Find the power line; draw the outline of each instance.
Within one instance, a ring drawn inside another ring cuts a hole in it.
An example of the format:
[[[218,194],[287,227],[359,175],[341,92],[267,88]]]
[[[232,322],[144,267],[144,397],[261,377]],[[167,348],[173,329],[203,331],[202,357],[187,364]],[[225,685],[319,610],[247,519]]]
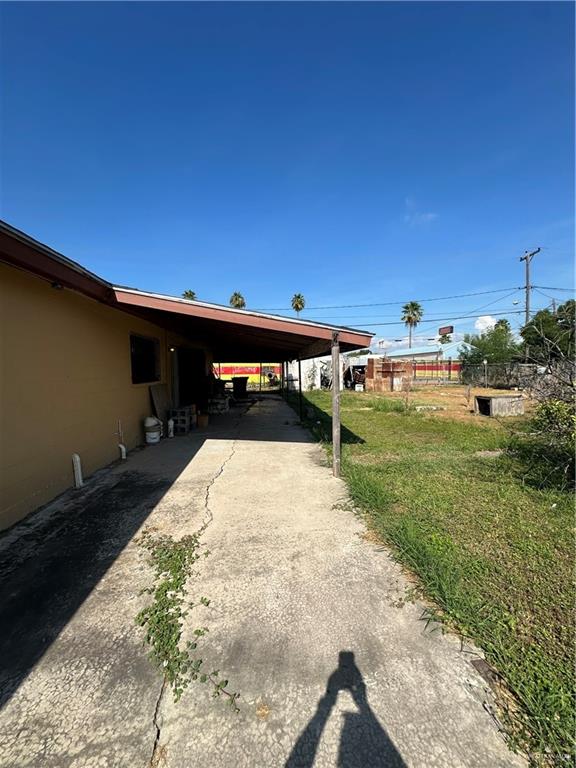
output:
[[[547,298],[554,300],[554,297],[550,295],[543,292],[543,291],[536,287],[534,287],[534,290],[541,295]]]
[[[518,287],[511,288],[506,288],[474,292],[450,296],[426,298],[407,300],[360,304],[336,305],[330,305],[315,307],[306,307],[306,311],[317,310],[354,308],[383,306],[400,305],[407,303],[409,301],[428,302],[433,301],[442,301],[481,295],[487,295],[497,293],[504,293],[508,291],[514,292],[522,288]],[[253,310],[265,312],[291,310],[292,307],[278,307],[274,308],[259,308]]]
[[[469,313],[471,317],[472,316],[485,309],[499,302],[504,300],[517,293],[519,289],[515,289],[510,293],[505,296],[498,298],[491,302],[480,307]]]
[[[365,324],[365,327],[388,326],[401,325],[405,325],[405,323],[401,321],[396,322],[375,323]],[[498,316],[514,314],[523,314],[525,310],[514,310],[510,311],[492,313],[492,316]],[[469,315],[454,316],[450,317],[442,316],[443,321],[466,319],[474,316],[469,314]],[[439,318],[433,318],[435,319],[422,320],[418,323],[419,325],[427,323],[437,323]]]
[[[451,320],[471,319],[477,317],[482,310],[512,295],[522,289],[517,289],[510,294],[486,305],[484,305],[469,313],[458,317],[447,317],[444,315],[436,316],[432,318],[420,321],[419,325],[423,323],[439,322],[440,321],[445,322]],[[522,314],[524,310],[509,309],[504,311],[496,312],[491,313],[491,316],[501,316]],[[379,325],[405,325],[405,323],[400,322],[398,323],[387,323],[363,324],[367,327]],[[521,323],[518,327],[521,327],[525,324]],[[536,310],[540,311],[541,307]]]
[[[576,289],[572,288],[565,288],[546,286],[534,285],[533,288],[538,288],[546,290],[551,290],[565,292],[576,293]]]
[[[483,310],[509,298],[518,292],[519,289],[513,291],[505,296],[500,296],[495,300],[467,312],[465,316],[473,317]],[[372,315],[348,315],[343,319],[348,320],[359,320],[363,318],[380,317],[386,319],[392,317],[397,317],[397,315],[381,315],[379,312]],[[436,320],[443,320],[446,315],[427,315],[427,319]],[[342,319],[342,315],[334,315],[330,317],[323,317],[322,320],[338,320]],[[510,309],[505,311],[512,312],[516,311],[514,307],[510,307]]]
[[[469,317],[477,314],[481,311],[518,293],[519,289],[515,289],[515,290],[504,296],[498,298],[473,310],[468,312]],[[354,319],[356,320],[364,318],[378,317],[384,319],[396,317],[398,315],[383,315],[379,313],[374,314],[354,315],[348,315],[344,318],[346,321]],[[432,315],[427,315],[428,318],[441,320],[446,316],[443,314],[436,314]],[[322,320],[338,320],[342,319],[342,315],[334,315],[336,316],[323,317]],[[515,307],[511,307],[508,311],[513,312]]]
[[[399,318],[397,313],[392,314],[370,313],[372,314],[354,315],[347,315],[343,317],[342,315],[324,316],[321,318],[321,322],[334,320],[335,321],[343,320],[347,321],[352,320],[358,321],[364,319],[368,320],[380,318],[383,319]],[[461,310],[468,313],[467,315],[463,315],[463,317],[473,317],[478,314],[484,309],[496,303],[492,301],[489,305],[485,305],[472,311]],[[426,314],[426,319],[434,319],[441,320],[446,316],[443,314]],[[516,311],[517,306],[512,306],[506,311],[511,312]],[[459,310],[451,310],[455,312]]]
[[[546,298],[551,299],[551,303],[546,306],[544,310],[551,310],[554,315],[556,314],[556,298],[544,293],[538,289],[535,289],[535,291]],[[542,311],[542,310],[537,310],[537,312]]]

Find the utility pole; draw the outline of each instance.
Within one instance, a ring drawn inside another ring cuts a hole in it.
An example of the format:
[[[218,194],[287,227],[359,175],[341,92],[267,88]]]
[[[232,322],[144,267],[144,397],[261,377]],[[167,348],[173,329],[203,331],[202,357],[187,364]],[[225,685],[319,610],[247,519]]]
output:
[[[530,302],[531,290],[532,288],[530,282],[530,264],[533,257],[541,251],[540,246],[537,249],[531,252],[525,252],[525,255],[519,259],[525,262],[525,326],[530,322]]]
[[[530,272],[530,264],[533,257],[540,252],[541,248],[539,247],[535,250],[530,252],[526,251],[524,256],[520,257],[520,261],[525,261],[525,326],[530,322],[530,299],[531,295]],[[527,364],[530,356],[530,351],[527,343],[525,346],[525,360]]]

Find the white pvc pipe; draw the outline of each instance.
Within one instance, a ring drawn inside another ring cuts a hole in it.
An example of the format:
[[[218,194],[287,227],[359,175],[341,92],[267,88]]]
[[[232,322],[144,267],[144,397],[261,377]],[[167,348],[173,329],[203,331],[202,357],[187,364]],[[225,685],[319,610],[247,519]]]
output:
[[[120,449],[121,460],[126,460],[127,456],[127,450],[125,445],[123,442],[123,432],[120,418],[118,420],[118,429],[117,433],[119,440],[118,448]]]
[[[79,454],[73,454],[72,458],[74,477],[74,484],[77,489],[83,487],[83,481],[81,464],[81,460]]]

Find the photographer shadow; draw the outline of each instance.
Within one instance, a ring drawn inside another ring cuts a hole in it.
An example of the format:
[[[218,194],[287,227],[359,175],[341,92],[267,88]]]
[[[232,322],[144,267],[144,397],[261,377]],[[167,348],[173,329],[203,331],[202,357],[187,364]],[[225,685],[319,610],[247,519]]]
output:
[[[358,709],[358,712],[345,712],[343,716],[343,725],[340,735],[337,768],[407,768],[396,748],[378,721],[368,702],[366,688],[362,675],[355,662],[354,653],[350,651],[340,651],[338,668],[329,677],[325,693],[319,701],[316,712],[300,735],[286,763],[284,768],[312,768],[322,734],[340,691],[349,691]]]

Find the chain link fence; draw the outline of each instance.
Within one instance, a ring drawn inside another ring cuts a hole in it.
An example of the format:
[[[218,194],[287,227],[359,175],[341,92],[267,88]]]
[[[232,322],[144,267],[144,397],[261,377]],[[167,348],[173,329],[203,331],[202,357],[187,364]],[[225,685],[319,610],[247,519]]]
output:
[[[461,379],[462,383],[474,386],[484,386],[499,389],[512,389],[517,388],[522,389],[531,388],[536,380],[545,373],[545,368],[535,364],[512,362],[508,363],[501,363],[472,365],[464,364],[461,373]]]

